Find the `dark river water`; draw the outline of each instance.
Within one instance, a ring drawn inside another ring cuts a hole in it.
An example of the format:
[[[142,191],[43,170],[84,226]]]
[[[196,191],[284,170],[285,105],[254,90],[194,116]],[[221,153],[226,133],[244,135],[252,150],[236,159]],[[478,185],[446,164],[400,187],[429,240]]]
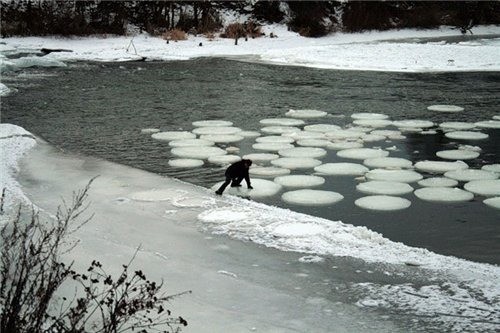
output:
[[[223,168],[208,164],[192,170],[170,168],[167,163],[172,156],[167,143],[153,140],[149,135],[141,134],[141,128],[157,127],[166,130],[192,130],[192,121],[212,119],[225,119],[246,130],[258,130],[260,118],[283,117],[288,108],[303,109],[309,108],[328,111],[329,117],[316,120],[308,120],[306,124],[327,123],[343,125],[351,122],[350,114],[357,112],[377,112],[389,115],[393,120],[408,119],[424,119],[436,122],[486,120],[498,113],[500,72],[437,74],[427,73],[419,74],[324,70],[296,67],[286,67],[210,58],[188,61],[153,63],[78,63],[65,68],[28,71],[17,77],[4,76],[3,82],[19,91],[2,99],[2,122],[16,123],[64,150],[103,158],[208,187],[223,179]],[[355,190],[356,180],[352,177],[326,176],[326,183],[320,188],[340,192],[345,199],[334,205],[319,207],[294,206],[280,201],[281,194],[259,201],[355,225],[362,225],[381,233],[387,238],[413,246],[424,247],[436,252],[483,262],[500,264],[500,212],[482,204],[483,197],[476,196],[472,202],[449,204],[425,202],[410,194],[403,196],[413,202],[410,208],[394,212],[379,212],[359,209],[353,201],[365,195]],[[422,160],[436,160],[435,151],[455,148],[458,144],[446,138],[439,130],[436,135],[407,134],[407,140],[367,143],[365,147],[397,147],[389,156],[407,158],[415,162]],[[471,167],[500,162],[500,130],[481,130],[490,135],[488,140],[459,142],[481,146],[481,157],[467,162]],[[433,104],[452,104],[465,107],[467,111],[457,114],[432,113],[425,108]],[[236,144],[243,154],[250,153],[254,139],[249,138]],[[357,162],[336,157],[333,150],[322,162]]]

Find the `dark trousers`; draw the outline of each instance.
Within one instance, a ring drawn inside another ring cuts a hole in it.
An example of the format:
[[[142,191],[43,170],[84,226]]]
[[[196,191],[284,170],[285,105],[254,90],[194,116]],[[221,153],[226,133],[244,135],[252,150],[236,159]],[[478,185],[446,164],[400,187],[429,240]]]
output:
[[[226,180],[225,181],[216,192],[219,193],[223,193],[226,187],[232,182],[231,187],[235,187],[240,186],[240,184],[244,177],[237,177],[233,178],[229,176],[226,176]]]

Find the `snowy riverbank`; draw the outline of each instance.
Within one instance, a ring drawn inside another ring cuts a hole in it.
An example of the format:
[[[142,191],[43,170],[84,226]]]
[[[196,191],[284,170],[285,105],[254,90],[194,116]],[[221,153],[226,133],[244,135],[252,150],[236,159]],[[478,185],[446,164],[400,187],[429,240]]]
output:
[[[249,59],[277,64],[303,66],[332,69],[413,72],[474,71],[500,71],[500,26],[474,27],[474,35],[461,35],[459,31],[451,27],[445,27],[435,30],[420,30],[376,31],[352,34],[339,33],[319,38],[304,38],[280,25],[263,26],[266,37],[246,40],[240,39],[238,45],[234,45],[234,40],[219,38],[212,40],[199,36],[189,36],[188,40],[168,43],[163,39],[143,34],[134,37],[114,36],[79,38],[42,37],[12,38],[1,39],[6,45],[0,45],[0,50],[15,52],[38,50],[42,48],[59,49],[69,49],[73,52],[60,52],[48,54],[46,58],[68,61],[84,60],[89,61],[126,61],[143,59],[152,60],[184,60],[199,57],[229,57]],[[279,37],[268,38],[271,32]]]

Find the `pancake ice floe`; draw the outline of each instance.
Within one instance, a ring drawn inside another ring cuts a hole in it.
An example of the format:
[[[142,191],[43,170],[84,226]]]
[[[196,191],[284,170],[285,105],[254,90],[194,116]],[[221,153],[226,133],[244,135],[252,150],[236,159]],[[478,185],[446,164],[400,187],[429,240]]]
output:
[[[315,171],[320,174],[325,175],[351,176],[361,176],[370,170],[368,168],[360,164],[352,163],[325,163],[314,168]]]
[[[354,201],[355,205],[361,208],[370,210],[387,211],[392,211],[405,209],[411,206],[411,202],[406,199],[393,196],[381,195],[374,195],[360,198]]]
[[[432,105],[427,107],[428,110],[437,112],[452,113],[460,112],[464,111],[464,108],[459,106],[451,105]]]
[[[318,190],[304,189],[299,190],[291,191],[283,193],[281,197],[283,201],[291,204],[309,206],[313,206],[330,205],[342,200],[344,197],[340,194],[336,192],[330,191]]]
[[[416,182],[424,178],[422,175],[412,170],[395,170],[379,169],[375,169],[366,173],[365,177],[370,180],[388,181],[408,183]]]
[[[275,178],[273,181],[285,187],[310,187],[319,186],[325,183],[325,179],[321,177],[310,175],[288,175],[284,176],[280,176]]]
[[[285,113],[286,116],[294,118],[319,118],[327,116],[327,112],[316,110],[310,109],[306,109],[298,110],[290,109],[289,111]]]
[[[207,159],[212,156],[218,156],[228,154],[225,150],[217,147],[203,146],[197,147],[177,147],[172,149],[171,152],[172,154],[180,157],[198,159]]]
[[[474,195],[471,193],[458,188],[442,187],[427,187],[415,190],[414,194],[421,200],[437,202],[460,202],[469,201],[473,199]]]
[[[406,183],[386,181],[370,181],[361,183],[356,186],[357,190],[363,193],[369,194],[384,195],[402,195],[413,192],[413,187]]]
[[[277,159],[271,161],[271,164],[279,167],[293,170],[298,169],[311,169],[322,164],[323,163],[319,160],[311,158],[293,157],[285,157]]]
[[[425,187],[454,187],[458,185],[458,181],[457,180],[444,177],[430,177],[432,178],[428,178],[418,181],[418,185]]]
[[[386,151],[381,149],[367,148],[355,148],[351,149],[347,149],[338,151],[337,154],[338,157],[353,159],[363,160],[372,158],[385,157],[389,155],[389,152]]]
[[[183,140],[184,139],[192,139],[196,138],[196,135],[190,132],[184,131],[166,131],[164,132],[158,132],[151,135],[152,138],[156,140],[163,141]]]
[[[203,160],[195,159],[172,159],[168,161],[169,166],[173,167],[184,168],[193,168],[202,166],[204,164]]]

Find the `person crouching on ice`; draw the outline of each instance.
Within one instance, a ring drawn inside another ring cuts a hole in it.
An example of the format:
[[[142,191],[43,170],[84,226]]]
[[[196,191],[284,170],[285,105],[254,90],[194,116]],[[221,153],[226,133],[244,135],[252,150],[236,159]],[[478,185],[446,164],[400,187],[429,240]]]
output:
[[[248,159],[243,159],[240,161],[232,164],[226,169],[225,174],[226,180],[221,186],[215,193],[221,196],[226,187],[231,183],[231,187],[240,187],[241,180],[245,179],[248,189],[253,189],[250,183],[249,171],[249,167],[252,165],[252,161]]]

